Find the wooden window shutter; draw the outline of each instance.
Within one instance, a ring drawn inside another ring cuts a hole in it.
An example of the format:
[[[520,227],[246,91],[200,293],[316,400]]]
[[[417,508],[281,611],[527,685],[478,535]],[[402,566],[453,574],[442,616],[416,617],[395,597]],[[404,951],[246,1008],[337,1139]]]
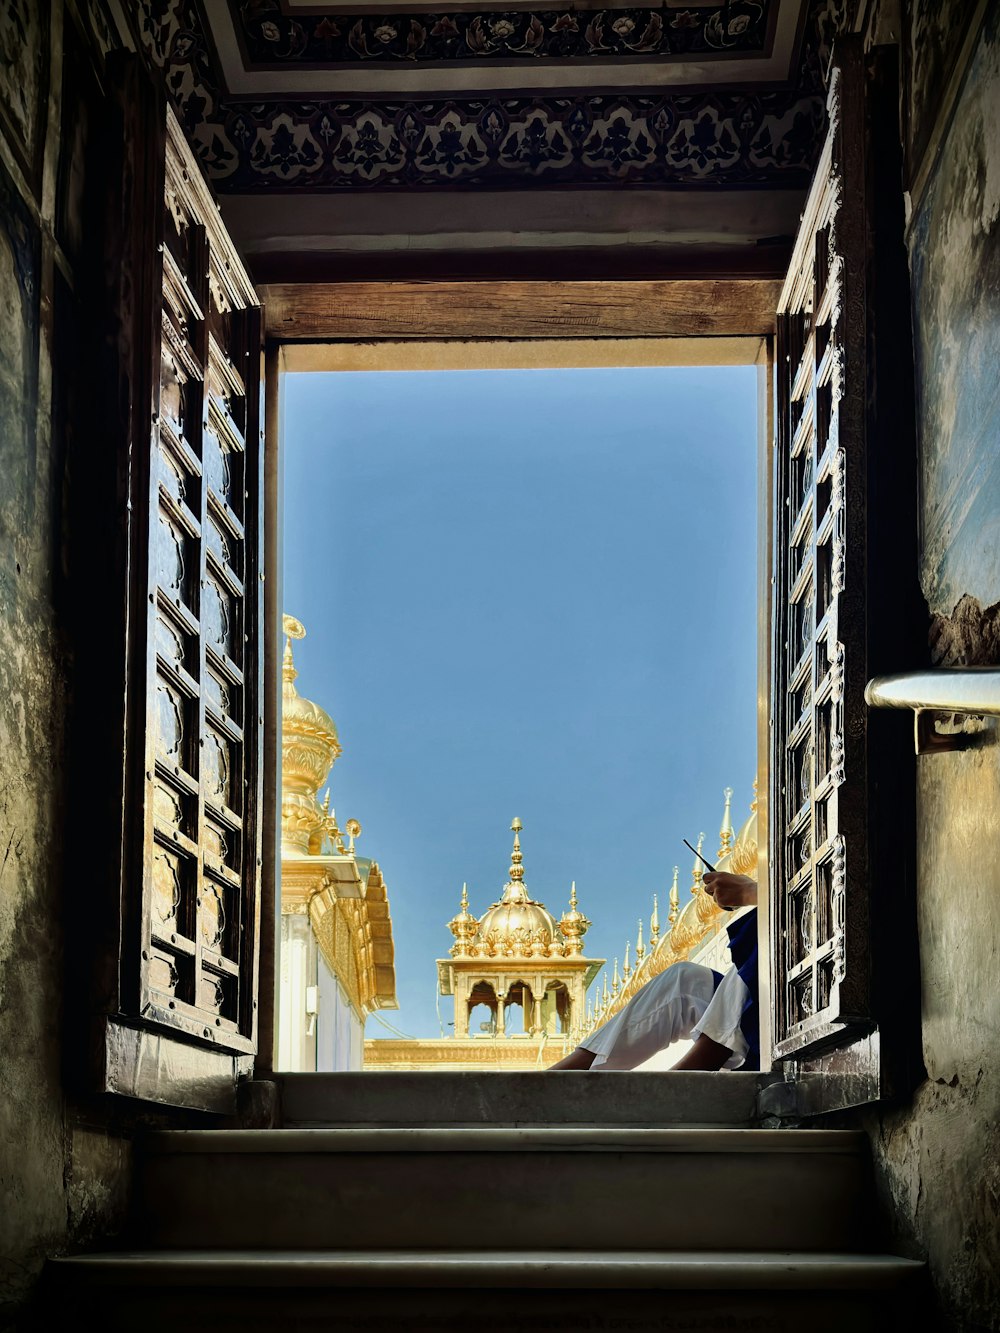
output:
[[[174,114],[133,64],[122,83],[123,140],[119,376],[129,397],[126,456],[128,601],[126,640],[125,779],[117,1015],[133,1032],[175,1036],[207,1069],[218,1052],[223,1083],[250,1069],[256,1044],[261,856],[262,724],[262,526],[261,313],[257,297]]]
[[[900,182],[876,150],[876,136],[889,140],[896,129],[893,104],[856,38],[838,42],[829,95],[829,128],[779,305],[776,342],[775,537],[771,703],[770,844],[774,1002],[773,1050],[776,1058],[807,1057],[875,1032],[880,1020],[878,964],[883,910],[872,894],[888,896],[885,806],[893,783],[881,779],[894,763],[898,780],[913,770],[904,745],[870,718],[863,697],[868,677],[900,658],[900,643],[912,629],[913,604],[903,585],[915,579],[913,508],[912,406],[905,276],[900,280],[902,221],[888,250],[883,235],[884,199],[901,208]],[[892,826],[897,866],[905,860],[906,818]],[[890,309],[895,322],[876,320],[878,305]]]

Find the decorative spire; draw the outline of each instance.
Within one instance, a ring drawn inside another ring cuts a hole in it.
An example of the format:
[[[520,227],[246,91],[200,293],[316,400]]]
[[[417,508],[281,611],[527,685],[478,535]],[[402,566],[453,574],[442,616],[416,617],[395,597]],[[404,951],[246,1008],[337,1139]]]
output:
[[[650,927],[651,939],[650,940],[651,950],[655,951],[658,943],[660,928],[658,912],[658,899],[654,893],[653,900],[653,908],[650,923]]]
[[[643,922],[641,918],[638,921],[638,930],[635,953],[636,953],[637,967],[642,963],[646,951],[643,936]],[[656,910],[655,905],[655,896],[654,899],[654,915]]]
[[[732,786],[724,789],[725,804],[723,817],[720,829],[720,843],[717,859],[720,859],[731,851],[734,833],[731,817],[731,805],[733,794]]]
[[[697,854],[693,863],[691,895],[697,896],[702,889],[702,881],[704,872],[700,858],[705,838],[705,834],[702,830],[699,834],[697,845]]]
[[[325,791],[321,807],[321,823],[319,828],[310,836],[309,845],[310,854],[320,854],[323,850],[323,838],[328,837],[331,841],[334,849],[340,852],[344,852],[343,836],[337,824],[335,812],[331,807],[330,788],[328,787]]]
[[[578,908],[575,880],[571,885],[569,910],[563,914],[559,924],[560,932],[565,943],[567,956],[579,954],[583,951],[583,938],[592,923]]]
[[[523,858],[520,848],[519,834],[523,826],[519,818],[515,817],[510,827],[514,834],[513,847],[511,861],[511,865],[509,869],[509,877],[512,882],[523,881]]]
[[[630,942],[626,941],[622,974],[624,983],[627,983],[632,972],[629,955],[630,953]]]
[[[520,846],[519,834],[523,827],[520,819],[515,817],[510,827],[514,834],[513,845],[509,870],[509,877],[501,901],[505,905],[526,903],[530,901],[524,881],[523,858]]]
[[[469,911],[467,884],[463,882],[459,912],[448,923],[448,927],[454,936],[456,941],[451,950],[452,956],[466,956],[469,952],[469,946],[475,935],[478,925],[477,919]]]
[[[618,969],[618,960],[616,956],[613,965],[613,970],[611,994],[613,998],[617,998],[620,988],[620,983]]]
[[[610,999],[608,987],[608,981],[606,967],[602,973],[603,977],[602,1004],[602,1011],[607,1008]]]
[[[282,855],[288,857],[322,854],[327,850],[328,814],[321,806],[318,794],[341,750],[334,721],[318,704],[300,696],[295,684],[298,674],[293,660],[292,639],[302,639],[306,632],[301,622],[286,613],[282,620],[285,641],[282,666],[281,813]]]
[[[669,908],[668,923],[672,928],[676,922],[679,914],[679,891],[678,887],[679,875],[679,868],[676,864],[673,868],[673,877],[672,884],[669,896]]]
[[[593,1006],[592,1001],[588,998],[586,1014],[586,1022],[588,1029],[589,1029],[593,1022]]]

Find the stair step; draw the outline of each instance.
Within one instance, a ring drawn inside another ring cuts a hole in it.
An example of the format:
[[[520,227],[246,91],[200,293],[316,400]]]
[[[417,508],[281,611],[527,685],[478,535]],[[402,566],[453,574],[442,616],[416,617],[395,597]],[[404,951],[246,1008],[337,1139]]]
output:
[[[860,1132],[808,1130],[581,1128],[559,1126],[526,1128],[309,1129],[165,1132],[148,1136],[139,1171],[139,1212],[144,1234],[153,1245],[189,1249],[413,1249],[433,1238],[436,1249],[465,1249],[470,1231],[484,1228],[484,1249],[492,1238],[531,1236],[534,1249],[561,1250],[585,1228],[587,1243],[603,1250],[740,1250],[750,1237],[760,1250],[863,1250],[870,1240],[867,1141]]]
[[[87,1283],[137,1285],[153,1281],[169,1285],[269,1285],[453,1287],[717,1289],[755,1290],[839,1288],[857,1290],[894,1289],[919,1277],[925,1267],[921,1262],[891,1255],[784,1251],[677,1252],[631,1251],[615,1254],[604,1251],[499,1252],[425,1251],[293,1251],[188,1251],[128,1252],[74,1256],[55,1262]]]
[[[744,1251],[719,1254],[533,1250],[529,1252],[220,1252],[130,1253],[74,1257],[51,1264],[49,1324],[64,1333],[98,1326],[110,1333],[177,1333],[274,1333],[275,1328],[304,1333],[378,1333],[398,1330],[445,1333],[547,1333],[551,1330],[639,1329],[647,1333],[712,1333],[716,1330],[766,1328],[771,1333],[843,1333],[872,1333],[910,1319],[923,1284],[924,1265],[889,1255]]]
[[[333,1125],[405,1126],[410,1125],[620,1125],[749,1126],[754,1123],[758,1091],[778,1077],[769,1073],[623,1072],[590,1076],[567,1072],[555,1075],[532,1072],[379,1072],[282,1074],[274,1077],[280,1088],[282,1122],[286,1127]]]

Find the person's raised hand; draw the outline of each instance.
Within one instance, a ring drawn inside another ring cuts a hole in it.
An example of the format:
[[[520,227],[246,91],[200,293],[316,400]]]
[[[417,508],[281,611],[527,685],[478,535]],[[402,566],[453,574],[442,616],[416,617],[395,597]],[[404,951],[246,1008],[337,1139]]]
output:
[[[747,876],[723,871],[706,871],[702,881],[705,891],[712,896],[718,905],[727,910],[732,910],[757,903],[757,882]]]

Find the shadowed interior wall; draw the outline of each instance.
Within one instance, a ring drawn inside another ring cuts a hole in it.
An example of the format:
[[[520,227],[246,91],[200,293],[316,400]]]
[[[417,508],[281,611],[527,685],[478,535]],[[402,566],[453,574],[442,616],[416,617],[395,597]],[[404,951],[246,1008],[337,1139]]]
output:
[[[86,461],[81,451],[88,408],[78,354],[89,334],[80,278],[87,250],[82,228],[82,197],[88,161],[88,96],[94,92],[109,31],[95,10],[77,26],[61,3],[9,0],[0,19],[0,396],[0,1051],[0,1321],[29,1289],[46,1255],[114,1230],[125,1212],[130,1136],[111,1127],[103,1107],[69,1109],[63,1081],[63,1020],[68,1009],[81,1001],[64,988],[65,942],[61,925],[67,893],[84,902],[99,889],[88,872],[89,850],[79,845],[66,862],[63,855],[67,808],[74,803],[93,803],[99,793],[69,789],[68,727],[72,708],[73,652],[69,607],[74,580],[68,557],[68,499],[71,476]]]
[[[1000,1069],[997,1062],[1000,1003],[996,972],[1000,948],[1000,748],[995,727],[970,751],[920,757],[917,777],[918,905],[921,964],[923,1056],[927,1074],[910,1107],[871,1118],[875,1159],[901,1235],[927,1254],[944,1309],[942,1327],[966,1331],[993,1328],[1000,1303]],[[909,241],[914,323],[921,500],[921,584],[931,614],[930,655],[936,665],[1000,664],[997,613],[1000,602],[1000,188],[1000,11],[989,5],[955,104],[942,110],[940,149],[911,219]],[[955,58],[965,6],[922,3],[910,7],[910,82],[904,102],[912,162],[933,136],[925,109],[938,97],[947,74],[945,55]]]

